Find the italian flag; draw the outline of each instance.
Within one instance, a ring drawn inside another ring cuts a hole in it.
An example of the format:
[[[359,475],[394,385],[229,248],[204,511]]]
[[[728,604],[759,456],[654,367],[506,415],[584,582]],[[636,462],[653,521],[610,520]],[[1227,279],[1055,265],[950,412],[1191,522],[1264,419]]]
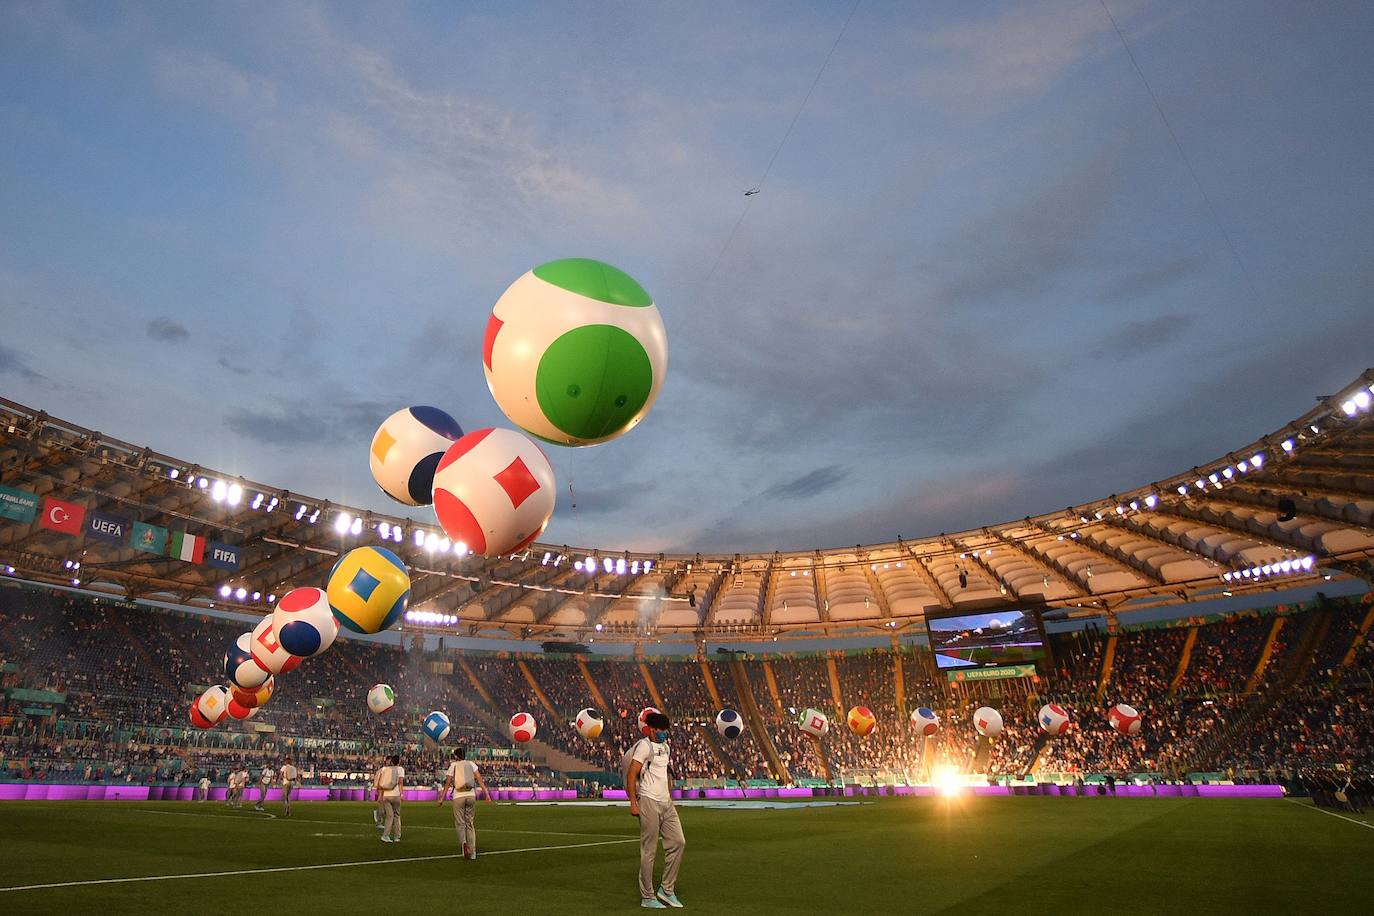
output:
[[[171,532],[169,547],[169,555],[187,562],[202,564],[206,542],[205,538],[181,532]]]

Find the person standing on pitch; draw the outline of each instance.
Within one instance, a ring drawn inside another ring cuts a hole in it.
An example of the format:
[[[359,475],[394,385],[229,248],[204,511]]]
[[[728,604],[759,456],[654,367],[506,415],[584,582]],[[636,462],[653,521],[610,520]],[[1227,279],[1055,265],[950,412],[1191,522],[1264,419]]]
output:
[[[382,841],[389,843],[400,842],[401,818],[400,809],[403,796],[405,771],[400,765],[399,755],[392,754],[387,765],[379,770],[374,779],[374,786],[385,812]]]
[[[199,782],[199,802],[207,802],[210,796],[211,785],[211,781],[208,776],[202,776]]]
[[[292,758],[288,756],[281,767],[279,773],[282,789],[282,798],[285,806],[284,817],[291,817],[291,797],[299,776],[299,771],[294,765]]]
[[[676,809],[672,802],[669,772],[670,749],[667,742],[671,720],[663,713],[651,713],[644,718],[653,736],[640,739],[631,749],[626,781],[631,814],[640,820],[640,855],[639,886],[642,908],[684,907],[674,892],[686,842]],[[653,875],[659,837],[663,842],[665,861],[661,885],[654,891]]]
[[[276,775],[275,771],[270,765],[270,763],[264,763],[261,769],[259,783],[260,795],[259,800],[255,808],[256,811],[264,811],[264,804],[266,800],[269,788],[275,779]]]
[[[241,788],[240,773],[239,769],[235,768],[228,773],[228,782],[226,794],[226,807],[238,807],[238,799]]]
[[[453,761],[447,770],[444,783],[439,795],[440,807],[449,791],[453,790],[452,801],[455,827],[464,858],[476,860],[475,805],[475,785],[479,785],[489,802],[493,800],[491,794],[476,765],[466,759],[466,748],[460,745],[454,752]]]
[[[374,811],[374,825],[377,830],[382,830],[384,826],[385,809],[382,800],[382,794],[379,792],[374,792],[376,804]],[[387,766],[387,758],[383,755],[376,757],[376,767],[381,768]],[[375,788],[375,775],[374,777],[374,790]]]

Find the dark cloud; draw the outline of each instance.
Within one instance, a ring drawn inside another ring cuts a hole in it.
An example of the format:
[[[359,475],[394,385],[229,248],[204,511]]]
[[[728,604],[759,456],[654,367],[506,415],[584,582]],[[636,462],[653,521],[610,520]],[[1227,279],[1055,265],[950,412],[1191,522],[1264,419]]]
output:
[[[189,330],[183,325],[176,321],[166,317],[157,317],[147,322],[145,329],[147,336],[153,340],[168,343],[181,343],[187,341],[191,335]]]
[[[251,370],[245,366],[234,362],[224,355],[218,358],[217,363],[220,367],[234,374],[241,376],[247,376],[251,374]]]
[[[834,463],[816,469],[788,481],[775,484],[764,491],[762,495],[765,499],[803,499],[818,495],[839,485],[849,476],[849,468]]]
[[[1182,314],[1166,314],[1132,322],[1109,333],[1087,355],[1093,359],[1138,356],[1171,344],[1186,333],[1195,320],[1191,316]]]
[[[394,409],[384,402],[369,400],[345,400],[332,405],[302,402],[285,402],[269,409],[234,408],[226,418],[226,424],[231,431],[245,438],[267,445],[290,447],[308,444],[338,444],[348,442],[369,441],[379,425]]]
[[[0,375],[7,374],[16,375],[26,380],[34,382],[47,382],[47,377],[30,368],[25,357],[20,353],[0,343]]]
[[[1207,255],[1192,255],[1174,259],[1154,267],[1123,273],[1108,280],[1101,288],[1098,298],[1105,303],[1129,303],[1140,299],[1166,288],[1172,284],[1202,271],[1209,261]]]
[[[1094,238],[1111,211],[1113,186],[1113,156],[1105,149],[1069,170],[1050,186],[1027,199],[987,213],[969,225],[952,243],[951,263],[959,266],[957,274],[943,283],[935,298],[941,303],[953,308],[993,306],[1012,296],[1025,297],[1051,290],[1067,271],[1098,261],[1100,249]]]

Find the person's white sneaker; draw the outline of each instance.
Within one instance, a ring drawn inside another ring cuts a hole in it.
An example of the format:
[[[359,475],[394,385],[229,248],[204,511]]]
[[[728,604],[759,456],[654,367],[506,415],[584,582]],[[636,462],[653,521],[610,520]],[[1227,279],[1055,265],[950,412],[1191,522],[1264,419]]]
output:
[[[656,892],[657,899],[659,899],[669,907],[674,908],[684,908],[684,904],[674,894],[666,892],[661,885]]]

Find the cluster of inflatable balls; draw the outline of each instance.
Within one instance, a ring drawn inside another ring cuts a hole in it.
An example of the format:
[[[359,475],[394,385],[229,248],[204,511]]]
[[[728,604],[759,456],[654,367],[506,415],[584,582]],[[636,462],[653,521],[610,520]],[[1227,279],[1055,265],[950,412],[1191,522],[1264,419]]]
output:
[[[289,673],[305,660],[329,650],[341,627],[360,633],[378,633],[394,624],[405,610],[412,587],[407,569],[396,555],[381,547],[362,547],[344,553],[331,570],[324,589],[303,586],[287,592],[253,629],[240,635],[223,656],[222,669],[225,683],[208,688],[193,702],[190,711],[191,724],[203,729],[215,727],[226,719],[251,720],[273,695],[277,676]],[[368,691],[367,703],[372,712],[383,713],[394,704],[394,694],[388,685],[376,685]]]
[[[1037,725],[1047,735],[1056,736],[1066,733],[1072,722],[1070,714],[1062,705],[1051,703],[1042,706],[1037,715]],[[1143,717],[1132,707],[1122,702],[1111,707],[1107,716],[1110,726],[1123,735],[1134,736],[1140,732]],[[1003,718],[996,709],[984,706],[975,710],[972,722],[979,736],[994,738],[1004,730]],[[872,734],[877,728],[876,716],[866,706],[855,706],[847,713],[847,724],[852,734],[862,737]],[[912,710],[909,721],[918,736],[932,737],[939,731],[940,721],[938,714],[930,707],[921,706]],[[829,733],[829,718],[817,708],[807,708],[798,717],[798,727],[802,732],[818,739]],[[723,710],[717,718],[716,726],[722,735],[733,737],[723,730],[723,717],[735,717],[729,721],[737,720],[738,714],[731,710]]]
[[[534,440],[571,447],[600,444],[626,433],[645,417],[656,399],[667,368],[667,340],[662,318],[650,295],[629,274],[598,260],[571,258],[544,263],[520,277],[496,300],[483,336],[482,365],[490,392],[503,413],[519,429],[485,428],[465,433],[453,416],[436,407],[418,406],[397,410],[375,431],[368,458],[374,480],[389,497],[407,506],[433,505],[438,523],[452,541],[481,556],[509,555],[525,549],[543,533],[554,512],[557,485],[549,458]]]

